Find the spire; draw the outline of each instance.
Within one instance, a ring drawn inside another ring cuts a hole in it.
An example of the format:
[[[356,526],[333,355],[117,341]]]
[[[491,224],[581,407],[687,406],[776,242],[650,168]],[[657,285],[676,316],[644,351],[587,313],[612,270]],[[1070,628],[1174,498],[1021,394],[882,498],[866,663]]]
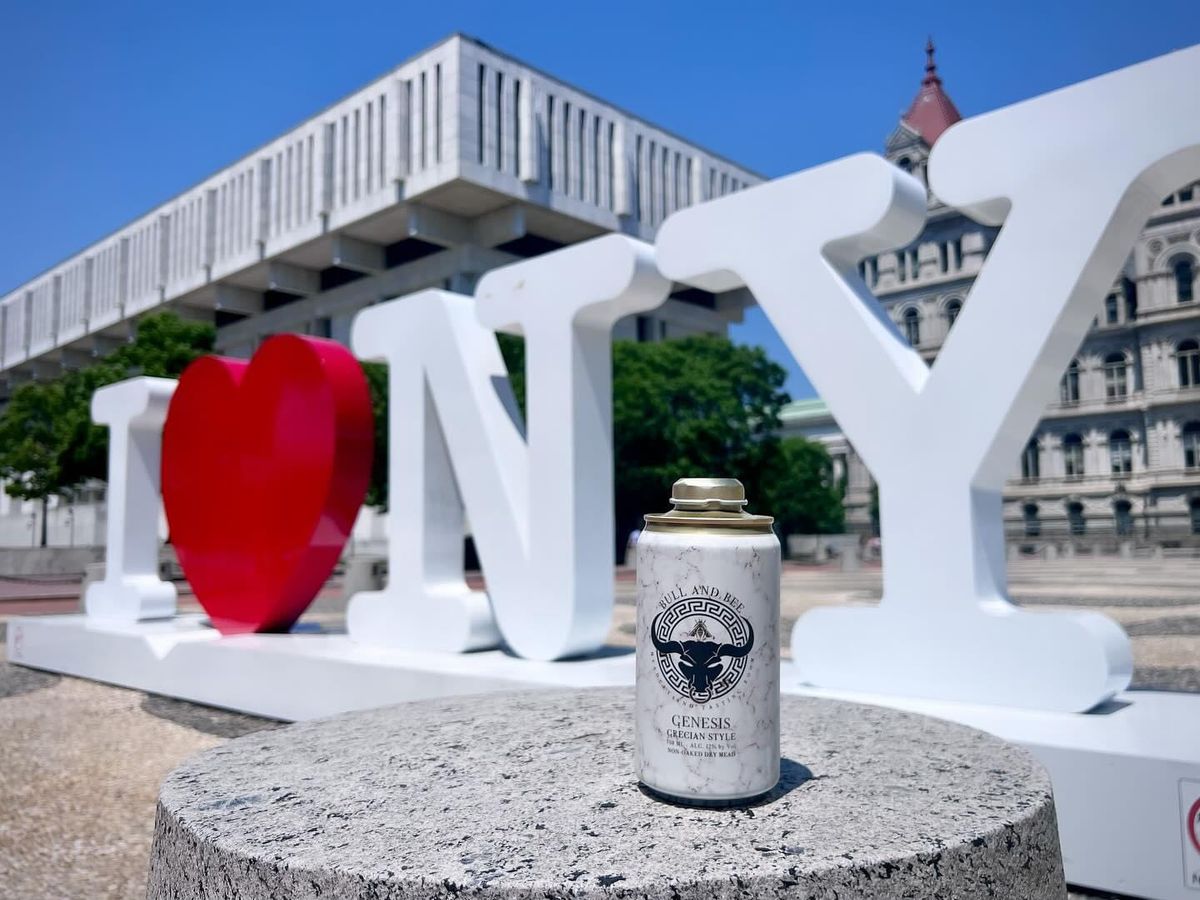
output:
[[[931,36],[928,36],[925,49],[927,57],[925,69],[926,73],[922,83],[924,85],[936,84],[940,85],[942,80],[936,75],[935,46]]]
[[[946,129],[961,119],[961,115],[942,87],[942,81],[938,74],[935,59],[935,46],[930,36],[925,47],[927,58],[924,77],[919,90],[908,110],[902,117],[902,121],[919,134],[927,144],[931,147]]]

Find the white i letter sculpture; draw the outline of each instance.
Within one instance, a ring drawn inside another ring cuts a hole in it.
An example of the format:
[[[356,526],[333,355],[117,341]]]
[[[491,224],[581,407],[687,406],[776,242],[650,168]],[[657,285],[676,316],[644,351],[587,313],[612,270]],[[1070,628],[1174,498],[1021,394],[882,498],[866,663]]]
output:
[[[660,230],[657,258],[666,276],[714,290],[749,287],[879,482],[884,566],[884,599],[878,608],[817,608],[797,622],[791,642],[796,664],[805,681],[832,688],[1071,711],[1089,709],[1127,686],[1133,666],[1128,638],[1113,621],[1095,612],[1043,613],[1022,611],[1007,601],[1002,516],[1003,483],[1149,215],[1166,195],[1200,171],[1200,48],[1193,48],[960,123],[939,139],[928,163],[932,190],[941,200],[983,222],[1004,226],[933,369],[909,347],[855,272],[861,258],[907,244],[920,233],[926,214],[925,188],[916,180],[873,154],[850,157],[677,213]]]
[[[176,609],[176,586],[160,579],[158,565],[158,534],[160,499],[161,435],[169,403],[177,384],[173,379],[138,377],[97,389],[91,401],[92,417],[97,423],[109,426],[106,563],[104,580],[89,585],[84,602],[88,617],[100,621],[125,622],[171,617]]]

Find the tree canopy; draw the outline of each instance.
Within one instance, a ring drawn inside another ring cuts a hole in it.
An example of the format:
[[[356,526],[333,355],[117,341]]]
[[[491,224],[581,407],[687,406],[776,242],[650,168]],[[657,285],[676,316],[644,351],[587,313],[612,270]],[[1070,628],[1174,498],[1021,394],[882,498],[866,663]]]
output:
[[[775,515],[780,534],[833,532],[842,528],[841,490],[824,447],[800,438],[779,439],[780,412],[789,399],[783,387],[787,374],[760,349],[736,345],[722,337],[692,337],[680,340],[644,343],[618,340],[613,346],[613,422],[616,469],[616,545],[621,547],[644,513],[667,509],[672,481],[685,476],[733,476],[744,481],[752,510]],[[56,494],[69,497],[84,481],[106,478],[108,430],[91,422],[90,398],[97,388],[136,375],[177,378],[191,361],[213,349],[214,328],[163,312],[140,320],[135,338],[92,366],[17,387],[0,417],[0,476],[7,480],[6,492],[21,499],[43,499]],[[376,428],[375,465],[366,503],[385,509],[387,498],[388,391],[386,366],[366,363],[364,369],[371,390]],[[500,334],[500,346],[519,406],[525,410],[524,342],[519,338]]]
[[[211,325],[186,320],[166,311],[140,319],[133,340],[86,368],[67,371],[53,379],[25,383],[15,389],[0,417],[0,477],[6,480],[5,492],[21,499],[44,500],[53,494],[68,497],[86,480],[107,478],[108,430],[91,422],[90,402],[95,389],[137,375],[177,378],[193,359],[211,351],[216,333]]]
[[[615,465],[616,542],[619,550],[630,532],[640,527],[644,513],[667,509],[671,485],[679,477],[732,476],[744,481],[751,509],[776,516],[780,535],[796,533],[834,533],[843,528],[842,486],[835,483],[832,463],[824,446],[798,437],[779,440],[780,412],[790,398],[783,389],[787,373],[757,348],[736,345],[722,337],[694,337],[660,342],[617,341],[613,346],[613,420]],[[525,411],[524,342],[519,338],[501,334],[500,346],[520,408]]]

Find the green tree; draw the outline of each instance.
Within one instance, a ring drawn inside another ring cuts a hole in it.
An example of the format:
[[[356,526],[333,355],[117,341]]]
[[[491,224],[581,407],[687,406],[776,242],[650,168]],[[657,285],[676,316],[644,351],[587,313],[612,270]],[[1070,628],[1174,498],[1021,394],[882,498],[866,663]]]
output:
[[[29,383],[16,388],[0,418],[0,478],[6,479],[6,492],[21,499],[40,500],[43,506],[41,544],[46,545],[46,510],[50,495],[69,497],[85,480],[107,478],[108,431],[90,420],[91,396],[97,388],[137,375],[177,378],[193,359],[211,351],[216,333],[211,325],[184,320],[170,312],[149,315],[139,322],[134,338],[105,358],[83,369],[69,371],[50,381]]]
[[[787,374],[760,349],[736,345],[720,337],[692,337],[681,340],[643,343],[622,341],[614,344],[614,448],[616,464],[616,516],[618,549],[631,530],[641,527],[642,515],[667,508],[671,484],[680,477],[727,476],[740,478],[746,486],[751,508],[767,512],[765,476],[773,471],[773,461],[778,452],[779,412],[789,399],[783,388]]]
[[[823,445],[800,437],[789,437],[779,442],[762,480],[764,508],[776,518],[776,528],[782,537],[791,534],[824,534],[840,532],[844,528],[843,485],[835,478],[831,458]]]
[[[363,367],[371,397],[375,434],[372,474],[365,500],[366,505],[386,512],[388,500],[388,369],[386,365],[377,363],[364,363]]]
[[[40,500],[42,507],[41,545],[45,547],[47,540],[46,515],[49,497],[60,489],[61,474],[67,428],[57,414],[63,407],[63,393],[61,385],[54,383],[29,383],[16,388],[0,421],[0,476],[7,480],[6,491],[9,495],[25,500]]]
[[[619,550],[631,530],[640,526],[642,514],[667,508],[671,483],[679,477],[729,474],[741,478],[746,485],[752,508],[776,515],[782,533],[837,531],[841,526],[841,493],[833,478],[831,462],[823,446],[798,439],[778,440],[779,412],[789,399],[783,388],[787,374],[759,349],[739,346],[719,337],[696,337],[675,341],[650,343],[616,342],[613,347],[613,400],[617,543]],[[367,502],[383,509],[387,499],[387,395],[386,366],[366,366],[376,418],[376,463]],[[498,341],[519,408],[525,413],[525,350],[522,338],[501,334]]]

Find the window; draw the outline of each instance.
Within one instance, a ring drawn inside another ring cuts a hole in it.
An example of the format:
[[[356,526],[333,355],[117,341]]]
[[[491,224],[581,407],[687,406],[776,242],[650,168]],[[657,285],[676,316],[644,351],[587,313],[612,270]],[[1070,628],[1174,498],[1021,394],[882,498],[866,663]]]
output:
[[[897,278],[900,283],[906,282],[907,278],[906,260],[907,256],[902,250],[895,253],[896,263],[896,272]]]
[[[1193,534],[1200,534],[1200,498],[1193,498],[1189,504],[1191,524],[1191,530]]]
[[[945,312],[949,327],[953,327],[962,309],[962,301],[958,299],[952,299],[946,303]]]
[[[1180,343],[1176,349],[1179,384],[1179,388],[1200,387],[1200,344],[1195,340],[1187,340]]]
[[[521,154],[522,150],[521,135],[521,83],[520,79],[513,79],[512,127],[512,142],[514,149],[514,159],[513,174],[521,175]],[[437,144],[440,146],[440,139]]]
[[[1180,191],[1178,196],[1180,202],[1189,202],[1193,200],[1194,193],[1193,186],[1190,186]]]
[[[503,93],[504,77],[502,72],[497,71],[495,81],[495,113],[494,117],[495,145],[495,166],[498,171],[503,171],[504,165],[503,118]]]
[[[902,157],[897,161],[897,165],[905,172],[911,172],[912,166],[911,160],[907,157]]]
[[[1125,313],[1127,322],[1134,322],[1137,318],[1137,313],[1138,305],[1136,284],[1127,278],[1123,278],[1122,281],[1123,291],[1122,291],[1125,301]]]
[[[647,342],[653,340],[653,319],[648,316],[638,316],[636,320],[637,342]]]
[[[555,98],[552,94],[547,97],[546,143],[546,183],[552,191],[554,187],[554,167],[555,149],[554,138],[555,130],[554,126],[555,118]],[[634,209],[635,217],[639,216],[640,208],[636,205],[639,193],[641,150],[641,137],[637,136],[637,151],[635,155],[636,168],[634,173],[633,190],[635,201]]]
[[[486,104],[486,66],[479,64],[477,74],[477,155],[479,164],[485,163],[485,136],[486,120],[485,116]]]
[[[1129,500],[1117,500],[1114,504],[1114,521],[1116,534],[1120,536],[1127,536],[1132,535],[1134,526],[1132,512],[1132,507]]]
[[[1112,432],[1109,437],[1109,447],[1111,466],[1112,474],[1129,474],[1132,470],[1132,447],[1130,435],[1128,431],[1121,429]]]
[[[1086,521],[1082,503],[1075,501],[1068,503],[1067,508],[1068,525],[1070,534],[1076,536],[1084,535],[1086,532]]]
[[[1084,451],[1082,438],[1077,434],[1065,435],[1062,442],[1064,461],[1064,474],[1070,478],[1078,478],[1084,475]]]
[[[1040,474],[1040,457],[1039,446],[1036,438],[1030,440],[1022,454],[1021,463],[1021,471],[1023,479],[1032,480],[1039,478]]]
[[[1060,385],[1060,399],[1062,403],[1067,404],[1079,403],[1080,397],[1080,366],[1078,360],[1072,360],[1068,367]]]
[[[1177,292],[1177,302],[1181,303],[1194,301],[1195,268],[1193,258],[1186,256],[1175,258],[1172,264]]]
[[[1037,505],[1033,503],[1026,503],[1023,508],[1024,533],[1026,537],[1040,537],[1041,525],[1039,517],[1039,509]]]
[[[1119,306],[1118,297],[1114,294],[1110,294],[1106,297],[1105,304],[1105,318],[1107,324],[1112,325],[1119,323]]]
[[[1182,439],[1184,455],[1184,466],[1188,469],[1200,469],[1200,422],[1193,421],[1186,424],[1182,430]]]
[[[642,221],[647,218],[644,210],[642,169],[643,165],[643,155],[642,138],[639,134],[635,139],[635,166],[632,190],[634,200],[632,204],[636,221]]]
[[[911,346],[917,347],[920,342],[920,315],[918,310],[914,307],[909,307],[902,313],[902,319],[905,336]]]
[[[1126,357],[1121,353],[1108,354],[1104,361],[1105,382],[1107,399],[1113,400],[1126,397],[1128,392],[1127,365]]]

